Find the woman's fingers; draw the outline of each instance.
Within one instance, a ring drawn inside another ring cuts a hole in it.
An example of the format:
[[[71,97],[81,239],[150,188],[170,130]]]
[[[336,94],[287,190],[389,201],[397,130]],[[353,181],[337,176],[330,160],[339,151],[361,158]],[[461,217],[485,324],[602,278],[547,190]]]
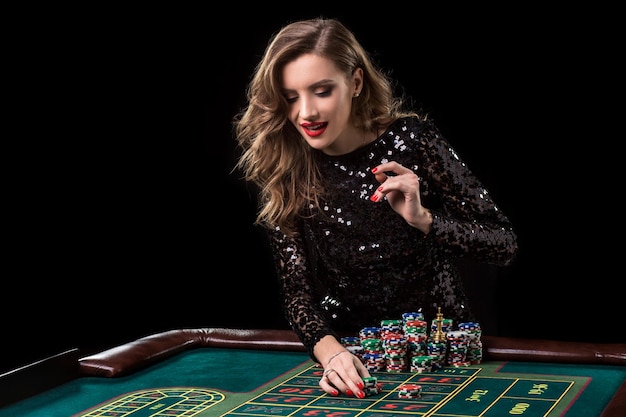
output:
[[[337,372],[332,372],[327,375],[322,377],[319,383],[320,386],[323,390],[331,395],[336,396],[343,392],[346,396],[355,397],[362,399],[366,397],[362,387],[363,384],[360,378],[356,384],[352,383],[356,388],[350,388],[350,382],[347,377],[345,381]],[[360,383],[361,388],[358,387]]]
[[[323,375],[319,382],[319,386],[326,392],[334,396],[339,395],[339,393],[343,393],[348,396],[353,396],[359,398],[365,398],[365,394],[363,390],[364,386],[362,378],[369,376],[369,372],[360,360],[352,354],[344,356],[340,361],[336,359],[333,363],[334,367],[329,367],[324,370]]]
[[[385,177],[382,181],[377,176],[377,180],[381,183],[370,197],[370,200],[374,202],[379,202],[391,193],[401,194],[396,197],[402,197],[412,200],[411,196],[416,195],[419,191],[419,179],[416,174],[409,170],[406,171],[408,172],[394,176],[388,176],[383,173]]]
[[[336,387],[330,384],[330,382],[327,376],[328,375],[323,375],[319,382],[319,385],[322,390],[333,396],[338,396],[339,392]]]
[[[376,177],[379,182],[383,182],[386,178],[401,175],[408,173],[412,173],[413,171],[394,161],[391,161],[372,168],[371,171]]]

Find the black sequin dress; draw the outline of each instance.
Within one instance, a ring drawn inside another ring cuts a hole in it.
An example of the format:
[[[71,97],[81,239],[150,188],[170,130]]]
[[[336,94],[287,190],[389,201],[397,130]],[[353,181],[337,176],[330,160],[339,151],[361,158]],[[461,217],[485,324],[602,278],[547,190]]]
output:
[[[470,257],[482,262],[504,266],[511,263],[517,251],[517,238],[508,219],[491,199],[489,194],[431,122],[413,118],[403,118],[395,122],[375,141],[346,155],[329,156],[319,152],[318,157],[329,198],[322,202],[322,212],[300,221],[298,238],[286,237],[279,229],[270,231],[270,242],[280,282],[286,318],[313,358],[313,347],[324,335],[353,332],[354,337],[362,327],[379,326],[382,319],[400,319],[404,312],[422,311],[427,321],[435,320],[438,307],[454,324],[474,320],[456,265],[456,257]],[[392,159],[418,174],[422,206],[431,210],[433,221],[431,232],[426,235],[411,226],[384,201],[375,203],[368,199],[379,185],[369,169]]]

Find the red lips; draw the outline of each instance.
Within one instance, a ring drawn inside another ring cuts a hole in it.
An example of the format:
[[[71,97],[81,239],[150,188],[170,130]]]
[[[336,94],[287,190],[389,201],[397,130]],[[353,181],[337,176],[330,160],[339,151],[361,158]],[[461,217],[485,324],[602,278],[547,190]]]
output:
[[[328,123],[324,122],[322,123],[305,123],[301,124],[302,127],[304,131],[308,136],[312,137],[316,137],[324,133],[327,127]]]

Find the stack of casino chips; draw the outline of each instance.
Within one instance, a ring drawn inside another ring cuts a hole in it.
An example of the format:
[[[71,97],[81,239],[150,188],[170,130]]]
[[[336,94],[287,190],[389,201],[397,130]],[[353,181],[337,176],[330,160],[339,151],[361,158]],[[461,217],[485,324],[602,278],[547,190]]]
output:
[[[367,368],[369,372],[381,372],[386,369],[386,365],[385,361],[384,354],[376,353],[363,353],[363,365]]]
[[[359,339],[362,341],[368,339],[380,339],[381,333],[381,329],[378,327],[363,327],[359,332]]]
[[[404,324],[402,319],[387,319],[385,320],[381,320],[380,325],[380,332],[381,336],[390,333],[396,334],[400,333],[400,334],[404,332],[403,326]]]
[[[385,364],[385,370],[388,372],[402,372],[408,369],[407,355],[408,347],[406,337],[404,336],[403,323],[403,319],[386,319],[380,321],[380,335],[383,344]]]
[[[377,378],[372,376],[370,377],[366,377],[362,378],[364,385],[364,387],[363,392],[364,392],[366,396],[375,395],[380,393],[382,389],[382,384],[378,382]]]
[[[420,398],[422,390],[422,386],[417,384],[411,384],[407,383],[399,386],[398,389],[398,398],[403,399],[409,399]]]
[[[371,354],[384,354],[383,341],[379,338],[370,338],[366,339],[362,339],[360,343],[364,353]]]
[[[481,339],[481,335],[482,331],[479,323],[475,322],[466,322],[458,324],[458,329],[466,332],[468,336],[468,344],[466,356],[466,360],[471,364],[480,364],[482,361],[483,352],[483,348]]]
[[[385,363],[385,368],[387,372],[402,372],[407,371],[409,367],[408,360],[408,354],[407,356],[408,348],[407,339],[403,333],[399,332],[395,333],[389,332],[381,336],[383,343]]]
[[[466,331],[458,330],[455,331],[450,331],[446,333],[447,345],[448,352],[447,353],[446,361],[448,365],[457,367],[470,365],[466,359],[467,349],[468,351],[469,337]]]
[[[418,373],[431,372],[433,368],[433,357],[429,355],[423,354],[425,355],[416,355],[411,358],[411,362],[410,371],[413,372]]]
[[[419,319],[412,319],[405,322],[404,327],[404,333],[407,339],[409,361],[413,356],[422,355],[427,352],[427,348],[426,344],[428,339],[428,325],[426,321]]]
[[[385,370],[385,363],[383,343],[381,337],[381,330],[377,327],[366,327],[360,330],[359,335],[360,344],[363,349],[362,361],[366,368],[371,372],[379,372]]]
[[[407,312],[402,314],[402,318],[403,326],[406,326],[407,322],[409,322],[417,320],[424,320],[424,314],[421,312]]]
[[[427,354],[431,357],[432,363],[432,369],[440,369],[444,366],[446,362],[447,348],[447,342],[445,341],[437,342],[431,339],[427,343]]]

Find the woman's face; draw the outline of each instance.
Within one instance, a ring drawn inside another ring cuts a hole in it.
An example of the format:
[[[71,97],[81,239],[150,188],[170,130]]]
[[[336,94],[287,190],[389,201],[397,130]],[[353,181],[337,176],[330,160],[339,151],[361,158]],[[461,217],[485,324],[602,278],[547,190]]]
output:
[[[359,67],[351,77],[347,78],[335,65],[332,61],[314,54],[304,54],[284,66],[282,76],[282,93],[289,104],[289,119],[311,147],[320,150],[329,155],[338,155],[347,153],[362,145],[362,139],[355,128],[349,123],[352,103],[355,93],[359,92],[362,84],[362,71]]]

